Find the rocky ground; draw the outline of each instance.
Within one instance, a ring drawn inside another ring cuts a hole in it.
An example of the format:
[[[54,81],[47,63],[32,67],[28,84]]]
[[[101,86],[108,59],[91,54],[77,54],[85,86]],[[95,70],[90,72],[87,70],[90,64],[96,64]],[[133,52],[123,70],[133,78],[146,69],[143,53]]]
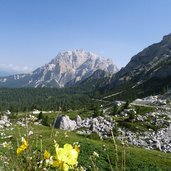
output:
[[[120,140],[124,138],[125,142],[129,144],[139,146],[148,149],[156,149],[165,152],[171,152],[171,111],[169,107],[164,108],[166,100],[161,101],[161,99],[156,96],[150,96],[149,98],[139,99],[134,101],[131,105],[136,103],[136,105],[147,105],[149,101],[150,106],[155,103],[155,111],[148,112],[144,114],[140,114],[133,108],[125,109],[116,115],[108,115],[107,112],[102,116],[95,117],[95,118],[91,117],[83,119],[78,115],[75,120],[71,120],[68,115],[60,115],[56,120],[54,126],[57,128],[71,131],[75,131],[79,134],[84,135],[89,135],[92,133],[98,134],[100,139],[106,139],[111,138],[111,131],[115,131],[117,139]],[[25,127],[28,122],[34,122],[34,124],[41,124],[41,121],[37,121],[37,116],[30,115],[26,118],[20,118],[16,123],[21,126]],[[0,129],[9,128],[12,124],[9,118],[9,113],[1,115],[0,124]],[[134,125],[133,129],[129,125]],[[129,114],[132,113],[133,117]],[[106,109],[103,111],[107,111]]]
[[[77,133],[80,134],[88,134],[88,135],[92,133],[93,132],[97,133],[101,139],[106,138],[110,135],[111,135],[111,131],[115,126],[115,121],[111,118],[105,118],[101,116],[94,118],[90,117],[82,120],[80,116],[78,115],[75,120],[71,120],[67,115],[61,115],[63,116],[59,116],[56,122],[55,127],[60,129],[69,130],[77,130]]]
[[[167,107],[165,108],[166,103],[166,99],[161,99],[161,97],[155,96],[151,96],[149,97],[135,100],[132,104],[136,103],[136,105],[146,105],[150,104],[150,106],[154,105],[156,110],[152,112],[148,112],[142,115],[137,113],[134,109],[125,109],[121,112],[115,116],[115,120],[113,117],[105,115],[105,117],[100,116],[95,118],[90,117],[82,120],[80,116],[77,116],[75,120],[71,120],[68,116],[64,115],[60,116],[57,120],[55,126],[60,129],[69,130],[76,130],[78,134],[88,135],[94,132],[98,134],[101,139],[106,139],[111,137],[111,130],[117,129],[119,137],[118,135],[117,139],[119,140],[123,139],[123,135],[126,142],[130,144],[142,147],[148,149],[156,149],[165,152],[171,152],[171,110]],[[148,129],[145,127],[144,131],[138,130],[138,126],[136,127],[137,131],[133,131],[126,127],[119,127],[117,122],[116,117],[128,118],[130,112],[134,114],[135,117],[128,119],[123,119],[124,123],[125,121],[142,126],[146,126],[150,125],[153,129],[150,128]],[[158,107],[161,106],[162,108]]]
[[[101,116],[94,118],[87,118],[83,120],[82,120],[80,116],[77,116],[76,120],[70,120],[68,116],[64,115],[59,117],[56,123],[56,127],[60,129],[69,130],[76,130],[78,134],[85,135],[89,135],[94,132],[98,134],[101,140],[102,139],[106,139],[111,137],[111,132],[115,127],[116,129],[117,122],[114,120],[110,118],[101,117]],[[142,147],[149,149],[157,149],[164,152],[171,152],[171,125],[167,126],[169,127],[159,129],[156,131],[149,129],[148,131],[142,132],[135,132],[128,130],[130,129],[122,128],[118,128],[118,133],[119,131],[121,136],[118,136],[117,139],[120,140],[124,137],[125,141],[129,144],[130,144]],[[155,125],[156,124],[162,124],[164,121],[161,119],[156,119]],[[159,116],[159,112],[155,113],[156,112],[152,112],[153,116]],[[139,116],[135,119],[139,120],[140,118],[144,123],[145,119],[142,117],[141,119]],[[164,113],[160,113],[161,115]]]

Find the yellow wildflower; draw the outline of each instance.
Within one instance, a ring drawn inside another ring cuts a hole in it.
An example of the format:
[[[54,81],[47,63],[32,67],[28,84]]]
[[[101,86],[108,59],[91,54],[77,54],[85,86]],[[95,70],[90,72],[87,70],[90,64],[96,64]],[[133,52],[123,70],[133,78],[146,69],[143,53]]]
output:
[[[69,169],[69,165],[65,163],[58,160],[53,160],[53,167],[57,167],[59,169],[63,171],[68,171]]]
[[[17,155],[18,155],[24,151],[26,148],[27,150],[28,144],[28,143],[23,137],[22,140],[23,144],[17,148]]]
[[[59,148],[59,145],[57,144],[55,144],[56,154],[55,159],[53,165],[54,167],[58,167],[60,169],[64,171],[68,171],[69,169],[70,168],[71,168],[77,165],[78,154],[80,150],[79,150],[78,146],[73,147],[71,144],[65,144],[63,148]]]
[[[64,171],[68,171],[69,169],[69,168],[68,164],[64,163],[63,164],[61,169]]]
[[[44,158],[45,160],[50,159],[50,154],[46,149],[44,152]]]

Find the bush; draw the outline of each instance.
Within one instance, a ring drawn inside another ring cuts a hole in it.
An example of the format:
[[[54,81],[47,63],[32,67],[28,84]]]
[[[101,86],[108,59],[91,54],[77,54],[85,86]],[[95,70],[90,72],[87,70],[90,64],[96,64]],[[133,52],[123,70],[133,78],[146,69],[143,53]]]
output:
[[[42,119],[42,125],[47,126],[51,126],[53,122],[52,118],[51,120],[49,116],[44,116]]]

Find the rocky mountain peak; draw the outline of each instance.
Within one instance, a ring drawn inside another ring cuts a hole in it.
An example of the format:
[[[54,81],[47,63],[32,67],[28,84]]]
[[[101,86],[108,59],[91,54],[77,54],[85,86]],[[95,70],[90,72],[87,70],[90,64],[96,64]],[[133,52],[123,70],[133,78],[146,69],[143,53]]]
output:
[[[95,71],[100,70],[102,70],[108,73],[112,74],[117,72],[118,70],[111,60],[103,58],[91,52],[87,52],[87,51],[80,49],[76,49],[78,50],[71,51],[61,52],[57,54],[58,55],[47,64],[43,66],[38,68],[29,75],[23,82],[24,82],[24,86],[39,87],[64,87],[67,83],[72,82],[72,85],[76,85],[74,84],[79,81],[79,82],[82,81],[92,75]],[[6,80],[2,79],[3,83],[3,85],[8,83],[8,77]],[[19,78],[16,82],[21,81]],[[25,82],[25,80],[27,81],[29,82]],[[13,77],[10,78],[13,79]]]
[[[48,64],[41,68],[45,71],[46,69],[47,71],[50,76],[48,79],[52,80],[52,79],[59,83],[60,88],[61,87],[72,80],[75,82],[85,79],[91,75],[97,70],[103,70],[110,73],[114,73],[118,71],[117,67],[116,67],[110,59],[105,59],[91,52],[87,52],[87,51],[80,49],[79,49],[72,51],[68,51],[61,53],[61,52]],[[48,72],[51,71],[51,73]],[[72,84],[73,86],[73,81]]]
[[[169,41],[171,44],[171,32],[170,34],[163,36],[163,40],[161,40],[168,43]]]
[[[105,59],[100,56],[97,55],[91,52],[88,52],[82,49],[77,49],[73,51],[66,51],[62,53],[61,52],[59,53],[58,54],[49,64],[56,64],[60,62],[64,62],[70,65],[72,65],[73,68],[77,67],[77,66],[82,64],[87,61],[94,62],[92,61],[102,62],[100,63],[104,62],[109,64],[113,64],[112,60],[108,59]]]

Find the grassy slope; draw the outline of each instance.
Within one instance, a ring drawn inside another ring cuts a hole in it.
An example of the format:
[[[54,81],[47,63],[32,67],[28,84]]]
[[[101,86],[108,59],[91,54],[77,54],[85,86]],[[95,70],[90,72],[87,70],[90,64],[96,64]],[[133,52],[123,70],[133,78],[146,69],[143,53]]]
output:
[[[48,127],[42,126],[34,126],[33,129],[34,134],[32,140],[29,144],[33,144],[34,147],[36,143],[40,147],[40,135],[42,135],[43,143],[43,150],[46,149],[54,153],[54,147],[53,140],[55,139],[60,145],[60,146],[66,143],[70,143],[79,142],[81,147],[80,146],[81,151],[79,157],[79,164],[87,167],[92,164],[89,158],[91,154],[95,151],[99,153],[100,157],[97,161],[97,164],[101,171],[102,170],[110,170],[109,168],[108,160],[106,159],[107,154],[109,155],[113,166],[114,168],[115,162],[115,157],[113,147],[113,143],[109,141],[104,141],[89,139],[82,136],[77,135],[75,132],[69,132],[66,134],[70,137],[65,137],[65,131],[54,129],[53,132],[51,131],[53,130]],[[131,171],[159,171],[157,170],[166,171],[170,171],[171,169],[171,154],[167,154],[152,150],[151,151],[131,146],[127,146],[126,149],[126,170]],[[24,135],[25,131],[24,129],[18,126],[16,126],[14,130],[10,131],[5,131],[5,132],[8,136],[9,134],[13,135],[13,144],[15,144],[16,144],[16,138],[17,140],[20,136]],[[119,157],[119,164],[121,168],[121,158],[122,148],[120,143],[118,141]],[[105,145],[107,149],[107,151],[103,151],[103,145]],[[0,153],[1,155],[5,152],[3,148]],[[1,143],[5,141],[1,139],[0,141]],[[37,142],[35,139],[39,139]],[[15,149],[15,145],[14,145],[14,149]]]

